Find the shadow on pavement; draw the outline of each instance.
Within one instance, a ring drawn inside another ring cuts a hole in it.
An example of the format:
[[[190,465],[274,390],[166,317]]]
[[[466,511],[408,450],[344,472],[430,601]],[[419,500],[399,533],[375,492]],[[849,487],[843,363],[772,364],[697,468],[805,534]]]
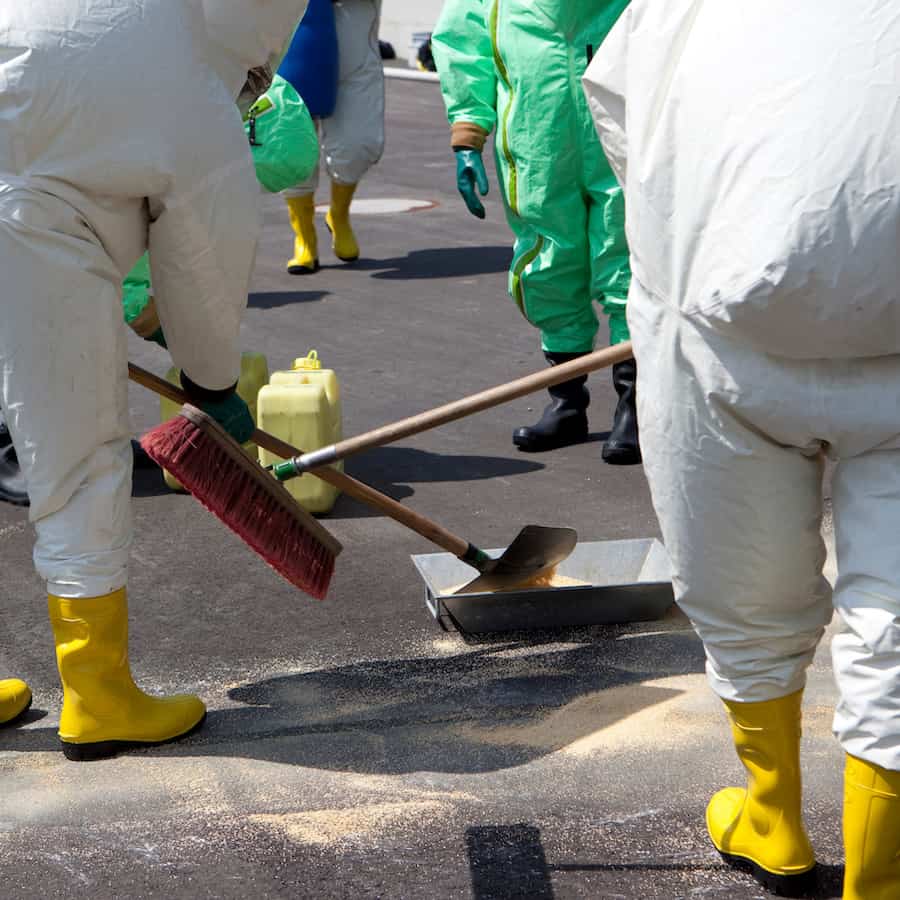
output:
[[[549,863],[542,841],[540,829],[532,825],[520,823],[511,825],[492,825],[471,827],[466,830],[466,846],[474,900],[512,900],[526,896],[532,900],[551,900],[555,897],[552,880],[553,874],[623,872],[686,872],[721,871],[726,868],[725,863],[679,863],[675,862],[605,863]],[[816,871],[816,887],[809,897],[828,900],[841,897],[844,866],[819,864]]]
[[[440,454],[408,447],[383,447],[373,449],[346,462],[347,473],[397,500],[402,500],[415,494],[409,483],[468,482],[521,475],[544,469],[544,465],[535,461],[527,461],[517,454],[509,457]],[[377,511],[343,495],[326,519],[357,518],[367,515],[382,515]]]
[[[475,246],[447,247],[412,251],[405,256],[388,259],[360,259],[353,264],[356,269],[372,270],[374,279],[395,280],[436,279],[469,277],[478,275],[499,273],[507,270],[512,257],[511,245],[497,246]]]
[[[259,292],[250,293],[248,299],[248,308],[259,309],[269,309],[303,303],[316,302],[329,295],[328,291],[315,290],[311,291],[293,291]]]
[[[34,722],[39,721],[49,715],[48,711],[35,707],[31,707],[21,714],[21,716],[14,721],[5,725],[4,728],[13,729],[18,729],[29,725]]]
[[[384,447],[371,450],[347,463],[347,473],[397,500],[402,500],[416,493],[407,484],[413,482],[467,482],[525,474],[546,468],[543,464],[514,457],[494,457],[474,455],[444,455],[412,448],[396,447]],[[162,470],[154,466],[133,469],[132,496],[138,498],[159,496],[171,493],[163,478]],[[333,510],[324,519],[359,518],[369,515],[376,516],[381,513],[342,494]]]
[[[551,871],[548,865],[539,828],[526,824],[469,827],[466,832],[466,847],[474,900],[496,900],[526,897],[536,900],[552,900],[554,893],[551,881]]]
[[[156,756],[247,758],[333,771],[392,775],[421,771],[477,773],[507,769],[541,758],[681,693],[678,689],[642,684],[665,676],[703,671],[704,659],[701,642],[689,631],[649,632],[639,640],[616,641],[616,629],[605,629],[603,638],[577,647],[555,645],[537,650],[514,643],[447,656],[373,661],[272,678],[232,689],[228,696],[242,707],[211,711],[202,730],[184,741],[146,750]],[[59,751],[55,729],[32,728],[3,733],[2,749],[20,752]]]

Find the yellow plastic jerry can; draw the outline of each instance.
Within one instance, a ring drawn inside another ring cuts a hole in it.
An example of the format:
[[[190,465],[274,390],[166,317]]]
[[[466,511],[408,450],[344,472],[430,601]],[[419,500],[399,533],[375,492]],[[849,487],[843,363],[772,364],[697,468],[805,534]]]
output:
[[[257,398],[260,391],[267,383],[269,379],[268,364],[265,354],[248,352],[242,354],[241,365],[241,372],[238,383],[237,393],[247,404],[254,419],[257,424]],[[161,398],[160,403],[161,421],[166,421],[177,415],[181,406],[165,398]],[[172,474],[164,470],[164,478],[167,485],[174,491],[184,491],[183,487]],[[166,379],[171,383],[180,386],[180,370],[172,366],[166,375]],[[249,443],[244,447],[252,457],[256,455],[256,445]]]
[[[304,451],[315,450],[342,440],[342,414],[339,382],[333,369],[323,369],[316,350],[311,350],[305,358],[296,359],[290,370],[274,372],[268,385],[258,393],[258,426]],[[322,514],[331,511],[339,495],[340,491],[309,473],[285,482],[285,487],[307,512]],[[259,460],[265,466],[282,461],[281,457],[259,448]],[[334,466],[343,472],[343,462]]]

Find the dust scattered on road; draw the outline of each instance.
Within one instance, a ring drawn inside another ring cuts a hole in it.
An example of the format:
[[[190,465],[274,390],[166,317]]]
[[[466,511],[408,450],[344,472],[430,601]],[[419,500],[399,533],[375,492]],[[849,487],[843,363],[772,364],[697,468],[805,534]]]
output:
[[[387,832],[394,830],[400,831],[411,825],[449,816],[456,807],[448,801],[428,799],[371,804],[356,807],[310,811],[282,814],[252,815],[249,820],[271,830],[281,831],[289,840],[299,844],[330,847],[345,843],[370,844],[383,841]]]

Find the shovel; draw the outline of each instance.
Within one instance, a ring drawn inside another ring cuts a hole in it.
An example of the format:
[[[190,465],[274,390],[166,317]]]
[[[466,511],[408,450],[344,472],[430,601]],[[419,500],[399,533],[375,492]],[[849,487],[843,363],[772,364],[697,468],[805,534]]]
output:
[[[573,360],[469,396],[326,447],[291,458],[272,467],[272,471],[281,482],[314,470],[319,474],[321,466],[327,466],[362,451],[382,446],[499,405],[526,395],[629,359],[633,356],[632,343],[628,341],[584,355]]]
[[[499,558],[492,558],[476,546],[370,486],[332,468],[327,467],[311,473],[358,500],[376,509],[472,566],[480,575],[457,592],[510,590],[549,572],[572,552],[577,542],[575,529],[529,525],[524,527]],[[184,404],[187,400],[184,392],[169,382],[129,362],[129,379],[176,403]],[[283,458],[303,455],[301,450],[257,428],[249,440]]]

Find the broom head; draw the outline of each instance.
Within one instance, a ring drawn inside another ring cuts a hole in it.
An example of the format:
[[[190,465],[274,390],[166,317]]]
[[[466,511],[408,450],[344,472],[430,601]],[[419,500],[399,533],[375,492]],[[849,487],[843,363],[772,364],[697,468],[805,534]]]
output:
[[[326,595],[334,569],[334,561],[341,549],[340,543],[292,498],[284,486],[260,467],[210,416],[190,405],[185,405],[177,416],[146,433],[140,443],[149,456],[160,466],[170,472],[211,512],[230,528],[290,583],[320,600]]]

